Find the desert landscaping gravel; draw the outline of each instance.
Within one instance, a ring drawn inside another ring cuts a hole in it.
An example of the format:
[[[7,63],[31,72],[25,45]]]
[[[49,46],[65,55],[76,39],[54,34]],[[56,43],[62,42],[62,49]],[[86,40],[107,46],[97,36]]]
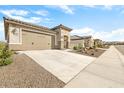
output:
[[[74,51],[70,51],[70,52],[79,54],[89,56],[94,57],[98,57],[104,53],[105,51],[106,50],[99,49],[98,48],[96,52],[94,49],[89,49],[91,50],[87,50],[87,53],[84,53],[76,51],[72,50]]]
[[[12,63],[9,65],[5,66],[1,66],[0,69],[0,87],[15,88],[19,88],[17,87],[24,88],[31,88],[29,87],[36,88],[55,88],[59,87],[57,88],[64,87],[65,85],[65,83],[60,80],[53,75],[47,71],[42,67],[35,62],[31,59],[25,55],[23,54],[17,54],[19,55],[14,55],[13,59],[13,63]]]

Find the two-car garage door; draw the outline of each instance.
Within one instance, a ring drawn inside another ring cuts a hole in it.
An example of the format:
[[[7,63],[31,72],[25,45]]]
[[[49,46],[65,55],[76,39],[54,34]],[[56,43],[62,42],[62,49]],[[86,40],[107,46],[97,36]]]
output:
[[[52,36],[50,35],[38,34],[40,33],[34,33],[26,31],[22,31],[22,45],[25,50],[31,50],[46,49],[51,49],[52,47]]]

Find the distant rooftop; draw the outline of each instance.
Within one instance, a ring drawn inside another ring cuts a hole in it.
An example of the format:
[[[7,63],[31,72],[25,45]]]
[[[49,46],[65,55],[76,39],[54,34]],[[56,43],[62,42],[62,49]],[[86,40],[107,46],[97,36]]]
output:
[[[96,41],[103,41],[100,39],[93,39]]]
[[[75,35],[71,36],[72,41],[73,40],[77,40],[84,39],[92,38],[92,36],[91,35],[87,36],[82,36]]]

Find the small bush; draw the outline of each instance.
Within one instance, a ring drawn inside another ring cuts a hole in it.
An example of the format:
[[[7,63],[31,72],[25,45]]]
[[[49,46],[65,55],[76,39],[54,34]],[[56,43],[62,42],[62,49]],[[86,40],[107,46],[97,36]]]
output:
[[[11,57],[13,53],[12,51],[8,49],[6,45],[1,45],[0,43],[0,66],[6,65],[12,63],[12,58]]]
[[[83,48],[82,43],[81,45],[79,42],[78,47],[79,50]]]
[[[94,44],[93,49],[96,49],[96,45],[95,46]]]
[[[78,45],[73,47],[73,50],[78,50],[76,51],[81,52],[83,48],[82,44],[79,43]]]
[[[8,64],[12,63],[12,58],[8,58],[4,59],[1,59],[0,62],[0,66],[8,65]]]
[[[77,50],[78,49],[76,45],[75,47],[74,45],[73,50]]]
[[[102,48],[103,47],[102,44],[98,44],[97,46],[98,48]]]

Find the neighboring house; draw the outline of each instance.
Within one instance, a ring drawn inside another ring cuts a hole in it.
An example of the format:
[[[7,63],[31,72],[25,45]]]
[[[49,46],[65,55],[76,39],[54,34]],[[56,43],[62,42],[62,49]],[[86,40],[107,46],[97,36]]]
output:
[[[84,47],[84,38],[83,40],[80,36],[76,35],[72,35],[74,36],[71,36],[70,48],[73,48],[74,46],[78,46],[79,44],[83,46],[81,47]]]
[[[78,46],[79,44],[83,46],[81,47],[86,47],[84,48],[89,47],[93,47],[94,45],[94,41],[92,37],[93,36],[83,36],[73,35],[75,36],[71,36],[71,43],[70,44],[72,49],[74,46]]]
[[[84,46],[87,47],[93,47],[94,45],[94,41],[92,36],[83,36],[82,39],[84,39],[85,43],[84,41]]]
[[[104,40],[103,45],[124,45],[124,41],[105,41]]]
[[[94,45],[97,47],[102,47],[103,45],[103,41],[99,39],[94,39]]]
[[[18,20],[17,20],[10,18],[5,18],[4,16],[4,22],[5,34],[5,38],[7,41],[9,49],[16,50],[31,50],[48,49],[55,49],[53,48],[63,49],[70,48],[70,32],[72,29],[65,26],[61,24],[60,25],[55,27],[51,29],[46,27],[40,26],[25,22]]]
[[[71,36],[71,43],[70,44],[72,49],[74,46],[78,46],[79,44],[83,46],[81,47],[93,47],[94,45],[94,41],[92,37],[93,36],[83,36],[73,35],[75,36]]]

